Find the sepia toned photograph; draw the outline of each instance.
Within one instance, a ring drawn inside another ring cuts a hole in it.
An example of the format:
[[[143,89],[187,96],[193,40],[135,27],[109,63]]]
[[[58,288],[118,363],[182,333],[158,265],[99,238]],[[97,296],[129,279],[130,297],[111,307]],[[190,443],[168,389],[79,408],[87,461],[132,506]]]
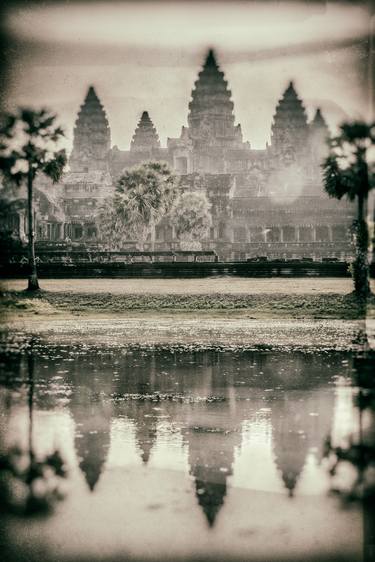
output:
[[[4,0],[0,8],[0,513],[0,562],[375,562],[375,5],[367,0]]]

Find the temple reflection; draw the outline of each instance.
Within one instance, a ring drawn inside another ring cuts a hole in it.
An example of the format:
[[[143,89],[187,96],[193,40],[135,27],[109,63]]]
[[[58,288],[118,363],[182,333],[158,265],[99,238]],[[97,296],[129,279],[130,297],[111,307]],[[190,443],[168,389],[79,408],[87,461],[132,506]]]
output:
[[[98,401],[93,402],[95,403],[90,403],[90,407],[83,415],[79,407],[71,405],[72,412],[76,425],[75,446],[80,468],[91,491],[95,488],[104,469],[110,445],[110,436],[111,416],[110,409]]]
[[[289,393],[284,399],[276,401],[272,409],[272,422],[275,462],[281,474],[285,486],[288,491],[289,496],[293,496],[294,490],[305,463],[309,448],[309,442],[308,438],[309,434],[308,413],[306,415],[306,405],[303,401],[299,401],[299,396],[294,393]]]
[[[101,356],[94,362],[88,364],[85,356],[77,358],[69,372],[69,378],[73,388],[69,406],[75,425],[75,448],[80,468],[90,490],[94,490],[98,483],[105,466],[110,446],[111,432],[112,408],[110,397],[113,388],[112,377],[105,376],[106,372],[107,361]],[[95,372],[99,369],[102,376],[95,376]]]
[[[35,382],[34,391],[36,408],[53,412],[69,411],[74,422],[74,432],[71,436],[76,465],[82,473],[90,491],[95,492],[106,468],[111,447],[123,447],[125,440],[146,470],[152,470],[154,454],[160,449],[160,428],[167,422],[168,429],[163,432],[163,446],[173,455],[177,445],[186,451],[186,476],[191,478],[196,501],[210,527],[215,524],[224,505],[235,475],[237,462],[243,456],[250,459],[246,468],[249,478],[253,470],[270,474],[271,466],[279,475],[280,489],[292,496],[297,493],[307,459],[311,454],[318,466],[322,457],[322,446],[327,435],[334,426],[334,412],[338,407],[332,382],[340,376],[350,378],[351,364],[345,354],[330,354],[329,362],[324,354],[260,352],[222,353],[215,351],[172,352],[168,350],[131,351],[98,353],[88,350],[77,353],[68,349],[57,348],[47,354],[35,354],[34,359]],[[12,364],[11,376],[2,378],[1,401],[17,400],[18,386],[25,385],[25,359],[19,355]],[[269,454],[257,457],[259,449],[252,447],[247,437],[255,434]],[[121,426],[121,439],[111,440],[114,421],[129,420]],[[181,441],[172,440],[172,430],[181,436]],[[8,414],[8,418],[18,415],[16,410]],[[40,433],[35,436],[36,441],[42,437]],[[252,451],[252,456],[247,457],[247,450]],[[122,467],[128,460],[122,457]],[[2,425],[10,421],[3,418]]]
[[[147,465],[149,461],[151,453],[157,439],[157,433],[158,415],[154,410],[155,404],[148,401],[143,404],[141,408],[134,402],[128,405],[127,412],[128,417],[134,422],[135,430],[135,437],[137,448],[143,464]]]

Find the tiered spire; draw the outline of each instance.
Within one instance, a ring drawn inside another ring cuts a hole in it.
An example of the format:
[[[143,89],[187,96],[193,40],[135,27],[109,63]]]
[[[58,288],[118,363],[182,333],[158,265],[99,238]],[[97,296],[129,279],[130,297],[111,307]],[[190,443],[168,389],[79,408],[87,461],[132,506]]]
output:
[[[320,108],[318,108],[312,121],[311,122],[310,127],[312,138],[325,143],[330,136],[330,132],[327,124],[321,112]]]
[[[328,154],[328,146],[327,142],[330,137],[330,132],[327,124],[321,112],[320,108],[318,108],[312,121],[310,124],[310,138],[312,154],[315,162],[319,167],[319,173],[321,173],[320,165],[322,164],[323,160]]]
[[[192,99],[189,105],[189,111],[188,120],[190,131],[189,131],[191,139],[200,140],[222,146],[227,141],[234,143],[232,141],[242,142],[242,135],[240,126],[234,126],[235,118],[233,112],[234,105],[231,99],[231,92],[228,88],[228,84],[224,77],[224,73],[219,70],[214,52],[211,48],[207,55],[203,68],[199,74],[198,79],[192,92]]]
[[[148,112],[144,111],[138,124],[132,139],[131,144],[130,150],[143,150],[147,149],[160,148],[160,142],[159,137],[151,119],[150,118]]]
[[[305,109],[301,100],[297,94],[292,81],[291,81],[278,103],[274,117],[274,121],[272,127],[272,134],[271,143],[273,148],[278,152],[283,152],[293,147],[299,153],[306,145],[309,131]]]
[[[329,133],[328,125],[327,124],[321,112],[321,108],[317,108],[315,115],[311,123],[312,128],[317,129],[324,129]]]
[[[106,161],[111,142],[109,125],[105,111],[97,95],[93,86],[90,86],[83,104],[82,104],[75,124],[73,146],[73,150],[70,159],[70,166],[72,171],[82,172],[96,170],[106,170],[108,165]]]

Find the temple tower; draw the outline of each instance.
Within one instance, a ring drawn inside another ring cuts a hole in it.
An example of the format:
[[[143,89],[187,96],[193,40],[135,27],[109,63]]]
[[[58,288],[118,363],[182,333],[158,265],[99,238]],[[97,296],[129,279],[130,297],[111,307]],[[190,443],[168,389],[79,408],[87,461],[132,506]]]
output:
[[[202,69],[199,74],[193,88],[189,105],[188,122],[188,127],[183,127],[180,139],[168,139],[168,149],[172,157],[173,165],[178,173],[224,174],[236,169],[246,168],[250,152],[250,145],[243,142],[241,126],[235,125],[234,106],[228,84],[219,68],[213,50],[209,50]]]
[[[108,166],[107,159],[111,142],[109,125],[105,111],[95,91],[93,86],[90,86],[84,102],[81,106],[75,125],[74,131],[73,148],[70,158],[69,164],[72,172],[106,171]]]
[[[290,82],[281,99],[279,101],[275,113],[271,131],[271,149],[275,156],[279,156],[281,163],[288,165],[294,163],[299,156],[308,150],[309,130],[305,109],[301,100],[296,93],[293,82]]]
[[[330,132],[327,124],[321,112],[320,108],[318,108],[312,121],[310,124],[310,134],[312,154],[314,161],[317,161],[319,165],[323,159],[327,156],[328,152],[328,147],[327,142],[330,137]]]
[[[160,141],[156,129],[153,124],[152,120],[151,120],[147,111],[144,111],[138,124],[134,134],[131,142],[130,151],[144,151],[150,149],[160,149]]]
[[[188,123],[189,125],[189,136],[195,144],[208,144],[212,146],[226,146],[235,148],[242,145],[242,134],[240,125],[234,126],[235,118],[233,112],[234,105],[231,99],[231,92],[228,88],[228,84],[224,77],[224,73],[220,71],[213,50],[209,50],[203,68],[199,74],[198,79],[192,92],[192,99],[189,105]]]

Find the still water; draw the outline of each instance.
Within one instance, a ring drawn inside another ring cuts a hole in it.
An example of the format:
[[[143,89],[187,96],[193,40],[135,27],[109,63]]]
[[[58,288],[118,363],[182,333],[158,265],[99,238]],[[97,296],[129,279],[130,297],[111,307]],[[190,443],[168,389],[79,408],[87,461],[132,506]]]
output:
[[[343,352],[174,350],[169,348],[92,348],[85,346],[35,344],[28,353],[12,354],[2,359],[1,399],[1,454],[11,451],[20,467],[32,450],[33,459],[41,460],[58,451],[66,470],[59,493],[63,497],[49,514],[21,515],[24,490],[19,487],[12,491],[17,509],[2,515],[1,527],[4,557],[9,560],[301,560],[362,560],[364,524],[362,510],[356,505],[343,505],[339,498],[329,494],[331,481],[323,454],[324,442],[329,434],[338,444],[357,428],[358,420],[353,404],[352,355]],[[49,484],[38,480],[35,494],[43,496]]]

